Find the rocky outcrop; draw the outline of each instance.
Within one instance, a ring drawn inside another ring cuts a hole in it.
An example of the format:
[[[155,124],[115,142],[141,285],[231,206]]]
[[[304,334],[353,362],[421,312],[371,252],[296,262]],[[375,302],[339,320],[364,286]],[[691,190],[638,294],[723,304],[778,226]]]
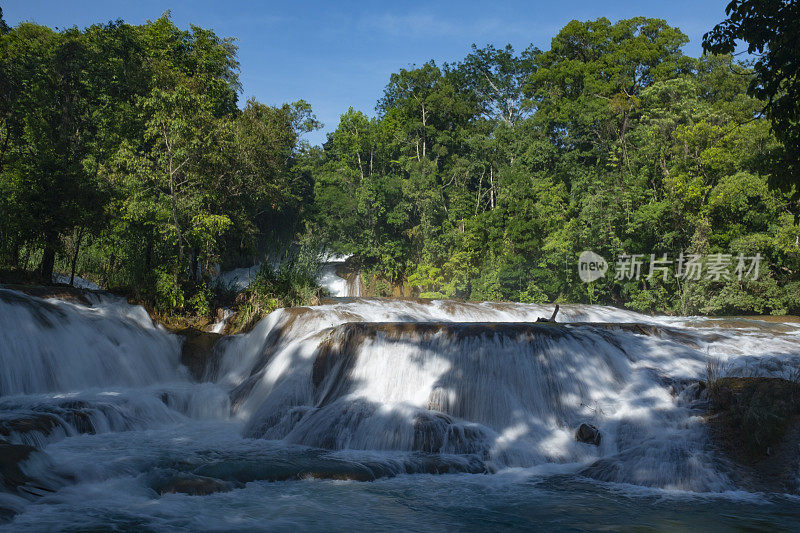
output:
[[[36,448],[30,446],[18,444],[12,444],[0,439],[0,482],[5,489],[12,492],[16,492],[21,487],[25,485],[30,479],[20,468],[20,463],[28,459],[31,454],[36,451]]]
[[[103,404],[90,405],[80,400],[63,400],[60,404],[47,407],[42,406],[33,411],[9,411],[0,413],[0,437],[16,443],[25,443],[39,446],[42,438],[48,437],[60,428],[62,435],[74,434],[95,433],[95,429],[91,414],[95,412],[102,411],[110,407]]]
[[[707,391],[710,403],[708,421],[711,438],[731,470],[731,476],[737,484],[748,490],[775,492],[798,492],[797,473],[800,461],[800,383],[780,378],[754,377],[726,377],[707,382]]]
[[[12,519],[14,515],[21,511],[26,502],[54,492],[64,486],[67,482],[74,481],[70,476],[59,472],[46,453],[31,446],[23,444],[13,444],[0,438],[0,493],[5,493],[9,496],[0,500],[0,522]],[[36,463],[32,474],[30,467],[31,460]]]
[[[3,284],[2,288],[8,289],[24,293],[28,295],[43,298],[52,298],[80,303],[86,305],[92,305],[91,295],[94,293],[101,293],[105,291],[97,291],[79,288],[66,285],[39,285],[17,284]]]

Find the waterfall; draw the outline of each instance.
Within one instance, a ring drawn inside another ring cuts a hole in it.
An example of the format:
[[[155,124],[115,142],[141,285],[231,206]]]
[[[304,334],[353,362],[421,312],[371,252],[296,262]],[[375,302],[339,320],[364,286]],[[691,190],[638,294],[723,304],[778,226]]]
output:
[[[646,445],[663,447],[678,458],[667,469],[656,452],[645,458],[633,453],[628,466],[659,473],[647,478],[632,479],[626,466],[611,474],[610,467],[594,466],[607,480],[634,481],[653,486],[706,490],[727,488],[725,477],[717,474],[708,453],[696,446],[704,438],[699,424],[687,424],[692,414],[677,402],[666,385],[699,375],[706,365],[702,353],[681,343],[688,341],[683,333],[662,327],[655,330],[656,338],[639,330],[614,324],[578,324],[566,326],[530,323],[358,322],[338,324],[266,351],[246,380],[234,392],[234,405],[246,422],[245,435],[334,450],[353,449],[478,455],[493,470],[511,467],[529,467],[544,463],[591,463],[607,455],[623,462],[632,449]],[[574,441],[575,430],[582,422],[598,426],[604,436],[600,448]],[[679,361],[674,371],[658,371],[657,361],[668,358]],[[291,330],[288,319],[282,326]]]
[[[349,256],[330,256],[326,257],[319,274],[319,284],[328,291],[332,297],[361,297],[363,294],[363,286],[361,278],[361,274],[359,270],[348,271],[346,267],[346,261]]]
[[[713,344],[731,354],[730,364],[749,364],[736,359],[746,335],[726,336],[684,327],[674,320],[652,318],[612,308],[595,306],[564,306],[559,317],[565,324],[534,323],[550,314],[550,306],[511,304],[370,300],[274,312],[251,333],[220,344],[208,377],[229,385],[235,415],[246,422],[244,435],[327,449],[473,454],[483,459],[490,470],[554,463],[580,463],[585,474],[599,479],[658,487],[705,491],[731,489],[731,484],[714,459],[699,411],[690,409],[697,390],[687,386],[704,377],[708,352]],[[785,356],[765,355],[774,371],[787,371],[798,354],[792,336],[771,341],[789,351]],[[604,439],[598,447],[575,441],[575,431],[582,422],[598,427]]]
[[[46,300],[0,288],[0,360],[4,366],[0,377],[0,396],[22,393],[47,392],[66,392],[101,386],[140,386],[160,381],[179,379],[180,342],[178,338],[155,326],[143,308],[128,305],[120,298],[96,296],[92,306],[57,300]]]
[[[176,422],[188,417],[227,417],[229,410],[228,396],[213,384],[189,384],[187,369],[180,364],[181,338],[154,324],[143,307],[128,305],[123,299],[102,293],[85,293],[83,302],[39,298],[0,288],[0,364],[0,438],[14,444],[41,446],[76,434],[140,430],[159,424]]]
[[[225,327],[230,319],[234,314],[232,310],[226,307],[222,311],[221,316],[218,316],[218,321],[214,323],[211,327],[210,332],[220,334],[224,331]]]
[[[45,495],[55,491],[65,503],[61,516],[87,501],[82,491],[113,494],[118,502],[136,493],[148,498],[175,490],[239,490],[243,497],[259,498],[250,482],[314,478],[368,480],[404,473],[483,473],[499,481],[518,471],[540,476],[559,474],[619,486],[726,494],[739,487],[735,474],[712,444],[704,418],[706,408],[697,382],[704,379],[710,356],[732,373],[789,377],[800,361],[800,325],[752,320],[649,316],[605,306],[563,305],[555,323],[536,321],[551,316],[553,306],[533,304],[346,298],[326,305],[275,310],[246,334],[223,337],[216,343],[198,383],[181,363],[181,338],[154,324],[144,309],[103,293],[86,293],[81,302],[43,299],[0,288],[0,452],[19,455],[19,465],[0,462],[0,475],[10,472],[18,480],[0,487],[0,518],[18,513],[37,524],[27,506],[51,505]],[[599,436],[592,442],[577,441],[575,432],[584,424],[595,427]],[[180,515],[184,508],[164,498],[164,508]]]

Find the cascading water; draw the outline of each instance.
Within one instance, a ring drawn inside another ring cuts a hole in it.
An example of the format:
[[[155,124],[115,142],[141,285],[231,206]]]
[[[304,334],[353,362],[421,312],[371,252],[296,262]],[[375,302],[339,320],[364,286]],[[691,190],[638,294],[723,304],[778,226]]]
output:
[[[459,527],[477,521],[488,526],[558,523],[590,528],[593,521],[580,509],[622,517],[630,511],[674,521],[692,508],[696,524],[706,511],[693,507],[697,493],[734,513],[744,505],[755,518],[769,505],[794,505],[790,496],[757,497],[745,494],[709,439],[697,383],[704,378],[709,355],[753,375],[787,376],[800,360],[800,325],[739,319],[655,318],[601,306],[562,306],[557,324],[535,322],[553,312],[549,305],[360,299],[314,307],[277,310],[247,334],[222,338],[208,360],[202,384],[194,382],[180,362],[180,338],[154,325],[143,309],[103,295],[84,303],[44,300],[0,288],[0,451],[26,456],[15,465],[1,461],[0,512],[14,529],[104,528],[197,529],[408,527],[425,530],[425,516]],[[576,441],[575,432],[582,423],[599,428],[598,445]],[[557,501],[573,502],[567,522]],[[627,504],[607,495],[623,490]],[[667,493],[679,503],[663,503]],[[366,484],[342,480],[379,480]],[[434,478],[425,473],[454,473]]]
[[[180,347],[178,339],[155,327],[144,309],[121,304],[117,299],[98,299],[92,307],[58,300],[46,301],[16,292],[0,289],[0,316],[3,326],[0,330],[3,370],[0,380],[0,396],[21,393],[80,390],[85,388],[111,385],[140,386],[165,378],[173,380],[178,378]]]
[[[319,275],[319,284],[328,291],[331,297],[361,297],[363,292],[360,271],[353,271],[348,274],[346,272],[346,261],[349,256],[328,256],[323,263]]]

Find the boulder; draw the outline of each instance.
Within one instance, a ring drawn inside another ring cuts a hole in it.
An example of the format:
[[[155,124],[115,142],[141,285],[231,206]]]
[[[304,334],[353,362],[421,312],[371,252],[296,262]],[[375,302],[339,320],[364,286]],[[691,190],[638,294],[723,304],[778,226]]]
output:
[[[582,423],[576,432],[576,439],[577,441],[598,446],[600,443],[602,437],[600,431],[593,425]]]

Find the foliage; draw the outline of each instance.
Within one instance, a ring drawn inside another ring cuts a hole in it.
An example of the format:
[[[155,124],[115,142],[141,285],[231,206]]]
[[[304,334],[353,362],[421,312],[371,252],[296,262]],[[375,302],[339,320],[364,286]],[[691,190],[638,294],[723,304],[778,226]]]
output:
[[[154,299],[155,303],[155,308],[159,311],[169,314],[184,308],[184,293],[178,282],[177,278],[174,273],[170,273],[163,267],[158,267],[155,272],[155,281],[154,285],[155,291]]]
[[[380,278],[424,297],[610,303],[638,310],[683,313],[783,313],[798,310],[798,272],[800,268],[798,205],[791,201],[792,190],[773,188],[773,182],[792,180],[792,170],[769,163],[783,147],[760,112],[765,102],[747,89],[756,74],[727,55],[686,56],[682,51],[688,37],[662,20],[638,17],[613,23],[606,19],[568,23],[553,39],[550,50],[476,47],[460,62],[439,66],[433,61],[392,74],[373,118],[349,108],[315,160],[314,232],[333,250],[352,254],[367,274],[367,287],[386,295],[396,291],[371,281]],[[612,261],[621,254],[667,254],[674,259],[683,253],[763,255],[765,265],[756,281],[734,279],[683,281],[674,277],[617,281],[610,276],[587,285],[576,277],[577,254],[590,249]]]
[[[317,282],[322,257],[307,246],[303,246],[296,254],[283,258],[277,268],[265,261],[249,287],[237,296],[237,313],[232,320],[233,331],[248,330],[259,320],[276,309],[283,307],[318,305],[325,294]]]
[[[796,173],[800,171],[800,64],[797,59],[800,55],[800,42],[797,38],[797,31],[800,26],[800,3],[794,0],[732,0],[727,6],[725,11],[728,18],[704,35],[703,43],[704,49],[714,53],[730,54],[734,52],[738,40],[747,43],[747,52],[757,58],[753,67],[755,73],[747,89],[750,94],[764,101],[764,111],[771,120],[776,134],[784,143],[786,153],[783,158],[785,163],[791,165],[795,178],[778,182],[787,187],[797,183]],[[776,178],[789,177],[780,173]]]
[[[789,58],[797,57],[794,33],[785,29],[796,21],[797,3],[777,0],[736,0],[728,7],[730,19],[707,34],[705,46],[716,53],[693,58],[682,53],[688,37],[662,19],[570,21],[553,39],[549,49],[473,46],[462,61],[441,64],[431,61],[392,73],[373,117],[350,107],[322,147],[310,147],[301,136],[321,126],[305,100],[271,107],[250,99],[241,107],[235,42],[202,28],[179,29],[167,15],[139,26],[118,22],[59,31],[29,23],[0,28],[0,269],[33,270],[49,280],[54,269],[76,272],[103,285],[143,298],[163,312],[211,313],[226,291],[211,283],[218,270],[252,263],[270,249],[298,250],[298,241],[312,240],[274,271],[265,267],[254,286],[239,298],[241,321],[249,322],[278,306],[305,304],[319,299],[312,248],[348,254],[372,294],[539,302],[562,301],[623,305],[643,312],[694,313],[783,313],[800,311],[800,230],[796,166],[774,163],[796,149],[797,101]],[[586,285],[577,279],[577,255],[591,249],[612,263],[621,253],[676,257],[680,254],[760,254],[764,261],[758,280],[723,279],[680,280],[675,275],[627,280],[607,276]],[[735,40],[743,38],[760,57],[753,69],[731,57]]]
[[[261,254],[270,242],[293,237],[301,225],[312,188],[310,174],[295,168],[305,149],[300,135],[320,126],[306,101],[271,107],[250,99],[241,111],[237,106],[239,87],[235,42],[195,25],[184,31],[174,25],[168,14],[139,26],[116,22],[58,31],[26,22],[0,32],[0,265],[12,269],[28,269],[34,260],[42,280],[50,281],[54,267],[69,271],[74,264],[78,273],[103,285],[142,298],[163,313],[190,311],[204,315],[210,314],[209,282],[221,265],[234,266]]]

